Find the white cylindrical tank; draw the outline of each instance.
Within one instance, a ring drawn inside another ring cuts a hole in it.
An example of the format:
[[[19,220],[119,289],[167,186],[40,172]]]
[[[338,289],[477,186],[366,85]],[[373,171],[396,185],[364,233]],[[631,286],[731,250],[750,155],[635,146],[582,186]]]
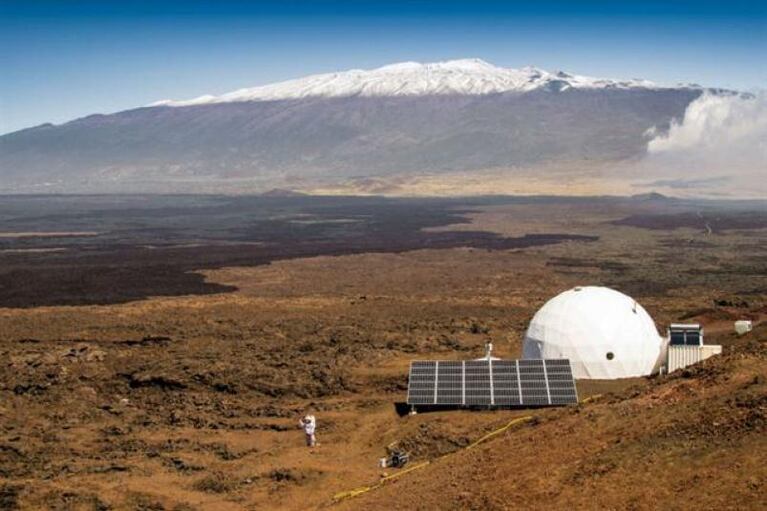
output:
[[[605,287],[575,287],[558,295],[547,302],[533,317],[524,339],[523,359],[570,358],[574,377],[578,379],[613,379],[643,376],[657,372],[660,366],[664,339],[659,335],[652,319],[643,307],[627,295]]]
[[[738,335],[742,335],[751,331],[752,331],[753,327],[752,321],[748,320],[739,320],[734,322],[734,326],[735,330]]]

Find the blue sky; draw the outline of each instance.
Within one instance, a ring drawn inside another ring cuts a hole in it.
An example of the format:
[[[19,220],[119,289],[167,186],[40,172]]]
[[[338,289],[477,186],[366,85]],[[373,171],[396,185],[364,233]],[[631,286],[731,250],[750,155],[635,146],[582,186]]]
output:
[[[91,0],[0,0],[0,134],[46,122],[59,123],[92,113],[106,113],[136,107],[164,98],[185,99],[208,93],[215,94],[319,72],[373,67],[406,60],[429,61],[475,57],[506,67],[532,66],[614,78],[645,78],[664,83],[690,82],[748,90],[767,87],[767,2],[651,1],[503,1],[304,1],[261,2],[238,0],[197,1]]]

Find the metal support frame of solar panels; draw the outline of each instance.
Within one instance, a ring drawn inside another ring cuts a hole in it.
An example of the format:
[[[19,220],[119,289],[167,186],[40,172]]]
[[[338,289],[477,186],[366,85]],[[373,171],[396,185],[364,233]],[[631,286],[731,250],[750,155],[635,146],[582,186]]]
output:
[[[487,407],[553,406],[578,403],[577,392],[569,360],[565,359],[509,360],[481,359],[462,361],[413,361],[410,368],[407,403],[412,406]]]

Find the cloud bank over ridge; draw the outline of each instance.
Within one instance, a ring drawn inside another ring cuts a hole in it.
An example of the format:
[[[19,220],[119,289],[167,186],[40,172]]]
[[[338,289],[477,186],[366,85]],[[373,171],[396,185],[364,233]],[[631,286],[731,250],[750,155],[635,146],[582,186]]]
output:
[[[751,95],[731,95],[725,96],[705,94],[689,105],[682,120],[673,123],[667,133],[655,136],[649,142],[644,163],[663,173],[667,179],[671,177],[693,181],[698,181],[713,177],[724,178],[734,183],[749,181],[754,185],[767,188],[761,181],[767,181],[767,91]],[[707,180],[717,184],[718,180]]]

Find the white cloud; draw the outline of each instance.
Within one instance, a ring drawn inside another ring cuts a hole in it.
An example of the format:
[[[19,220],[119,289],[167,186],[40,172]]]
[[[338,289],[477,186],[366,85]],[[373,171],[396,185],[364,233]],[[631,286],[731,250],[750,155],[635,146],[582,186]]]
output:
[[[767,93],[761,93],[754,96],[721,96],[706,94],[689,104],[682,122],[673,124],[667,134],[655,136],[648,144],[648,153],[651,158],[680,163],[685,162],[701,166],[701,170],[727,171],[727,168],[745,170],[767,170]]]
[[[660,134],[655,130],[649,130],[647,134],[651,139],[648,144],[647,155],[639,166],[647,178],[653,177],[678,184],[672,188],[689,188],[692,193],[715,189],[723,193],[747,196],[767,196],[767,91],[751,95],[733,95],[725,96],[705,94],[689,105],[682,120],[672,124],[667,133]],[[647,185],[657,185],[657,180]]]

